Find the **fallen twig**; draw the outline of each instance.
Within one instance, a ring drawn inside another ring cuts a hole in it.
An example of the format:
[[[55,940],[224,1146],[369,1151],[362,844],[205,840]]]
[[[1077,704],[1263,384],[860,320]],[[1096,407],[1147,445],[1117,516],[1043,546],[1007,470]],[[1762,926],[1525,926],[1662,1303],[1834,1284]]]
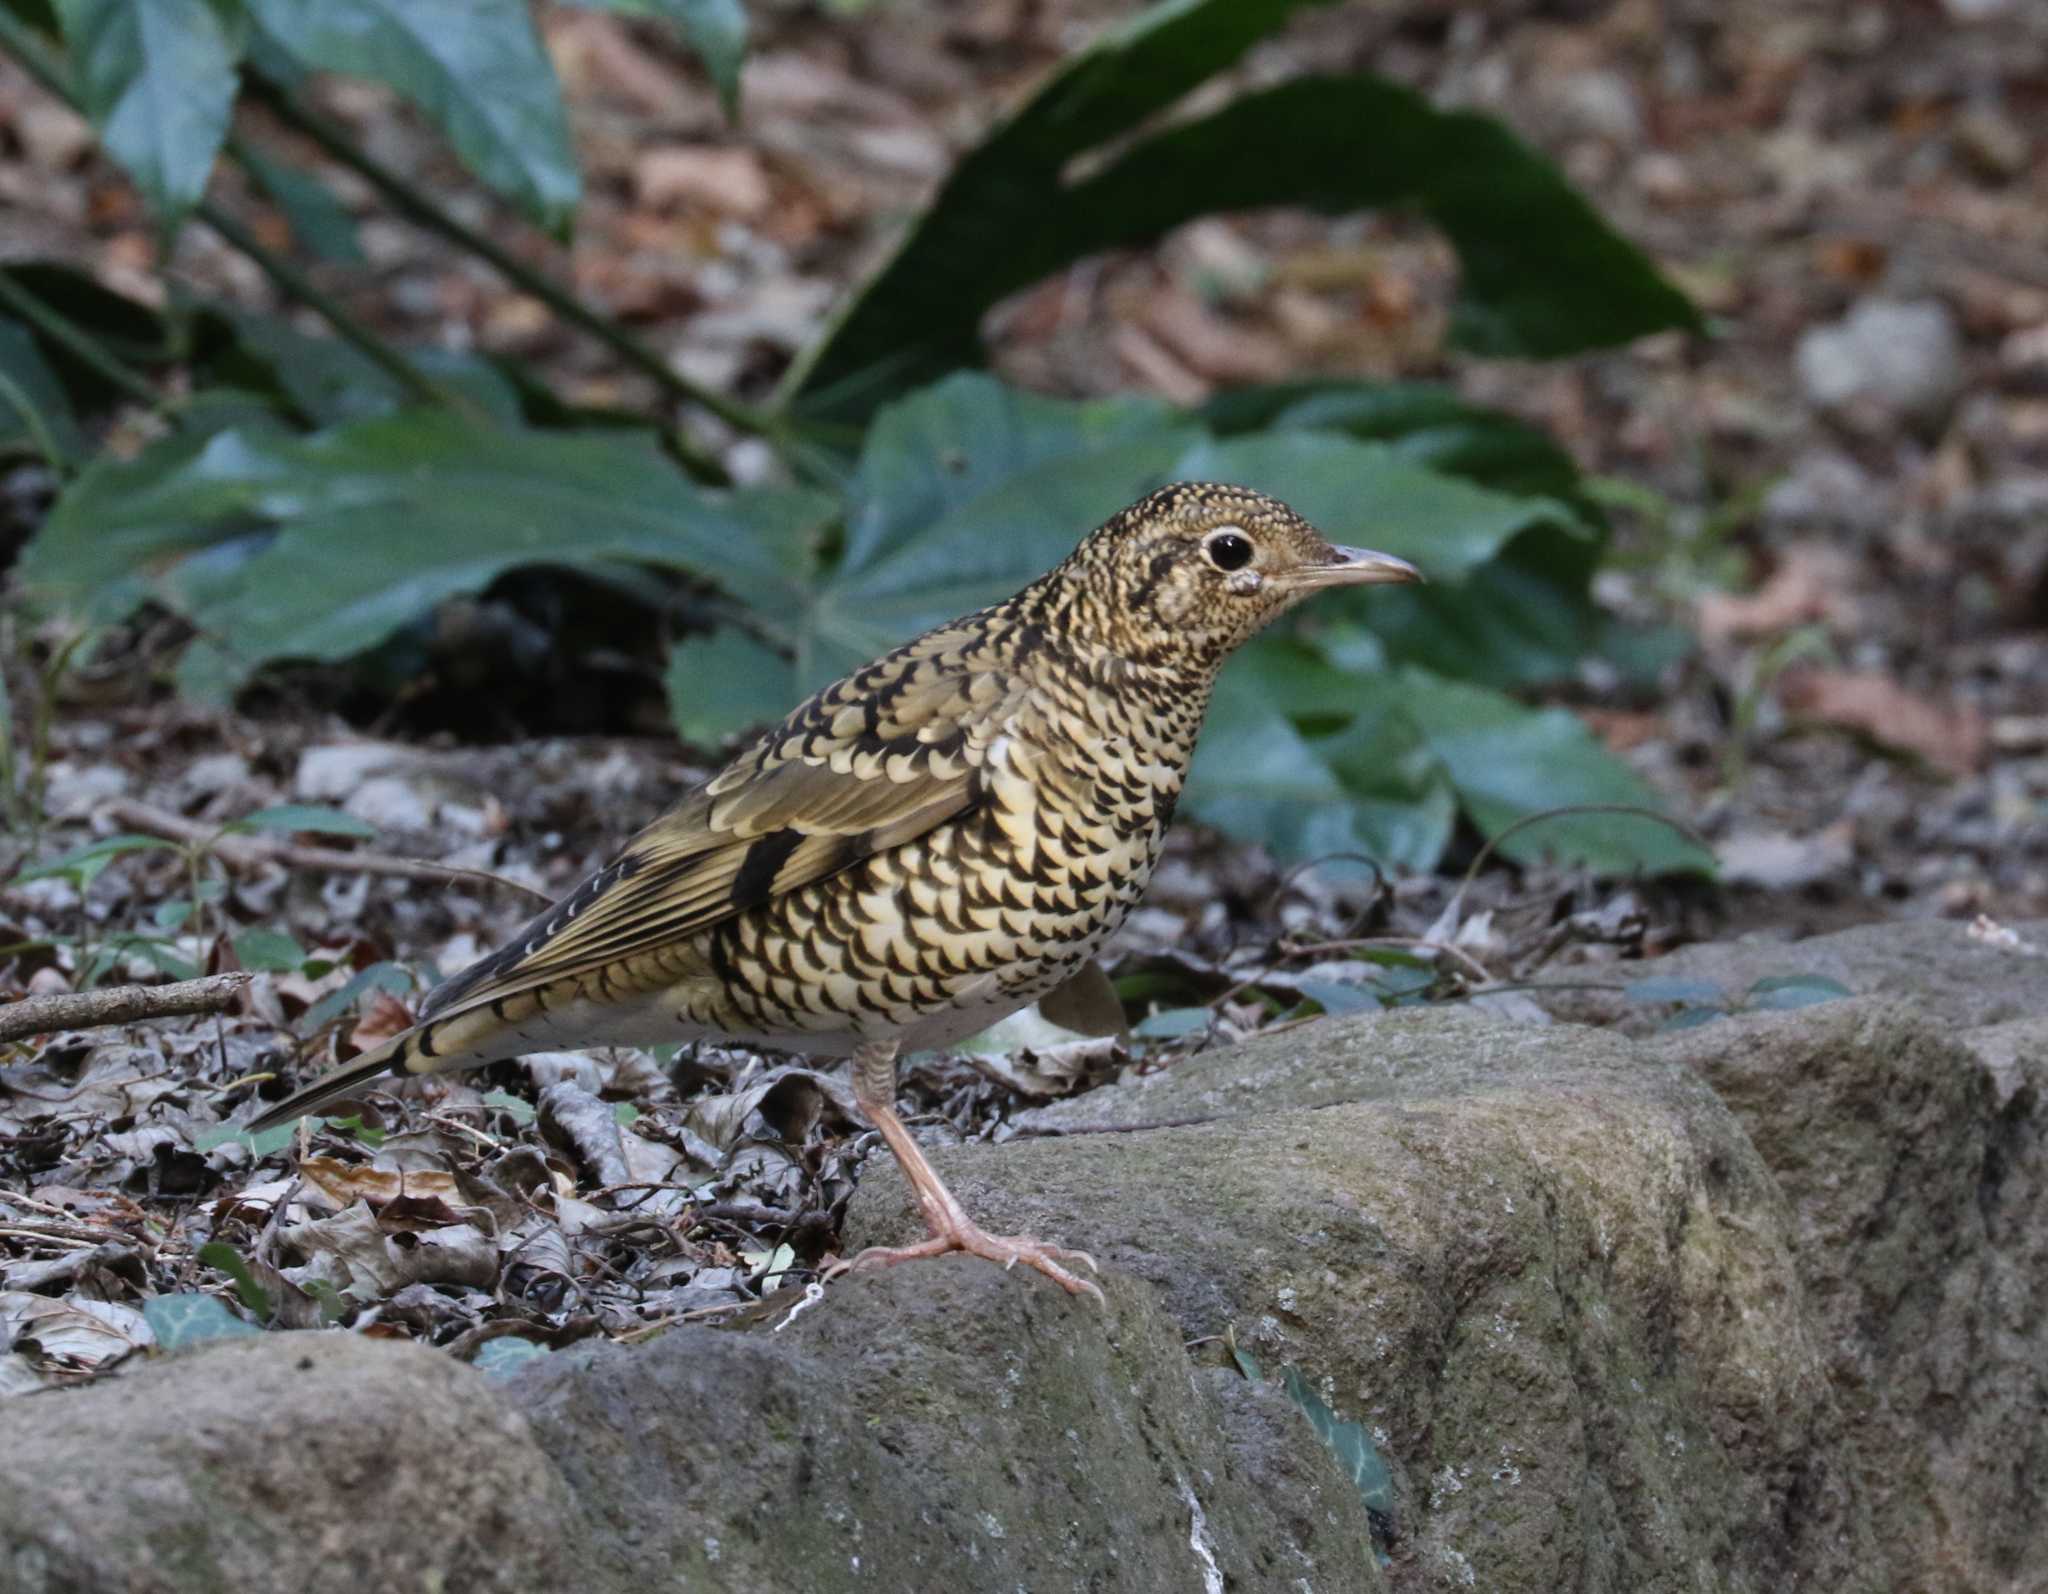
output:
[[[127,986],[74,993],[33,996],[0,1005],[0,1044],[54,1031],[103,1027],[165,1017],[226,1012],[236,1006],[251,976],[243,972],[231,972],[163,985]]]
[[[523,892],[544,902],[554,900],[548,892],[490,871],[405,858],[364,850],[351,850],[299,844],[265,836],[221,832],[220,827],[185,818],[132,799],[113,799],[101,810],[123,827],[165,839],[201,845],[232,868],[247,868],[271,861],[298,869],[438,882],[463,880],[487,883]]]

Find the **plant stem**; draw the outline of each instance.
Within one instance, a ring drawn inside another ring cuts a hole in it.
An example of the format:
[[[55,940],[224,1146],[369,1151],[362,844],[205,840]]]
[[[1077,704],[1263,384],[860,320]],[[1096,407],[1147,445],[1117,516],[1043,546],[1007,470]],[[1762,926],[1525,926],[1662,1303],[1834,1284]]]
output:
[[[159,395],[147,380],[128,368],[70,320],[22,287],[6,270],[0,268],[0,305],[9,309],[127,395],[152,408],[159,406]],[[5,11],[0,9],[0,20],[6,17]]]
[[[487,262],[504,277],[606,345],[624,361],[653,379],[669,395],[710,412],[737,430],[781,443],[787,428],[785,418],[771,410],[758,409],[683,377],[655,350],[552,279],[517,258],[486,235],[464,224],[407,180],[366,153],[339,127],[293,98],[280,86],[252,73],[252,90],[277,116],[321,147],[331,158],[357,172],[406,216]]]
[[[287,296],[307,305],[331,325],[338,335],[396,380],[410,395],[426,403],[473,413],[476,407],[469,398],[426,376],[397,349],[364,325],[295,266],[268,249],[240,222],[209,202],[201,202],[194,213],[259,267]]]

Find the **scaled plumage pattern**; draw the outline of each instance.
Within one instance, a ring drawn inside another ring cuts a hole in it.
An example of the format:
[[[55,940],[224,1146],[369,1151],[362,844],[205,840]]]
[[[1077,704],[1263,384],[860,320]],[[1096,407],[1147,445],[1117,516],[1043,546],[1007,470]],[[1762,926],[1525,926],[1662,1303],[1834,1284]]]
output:
[[[264,1112],[252,1129],[289,1120],[393,1070],[417,1074],[472,1067],[542,1049],[714,1039],[853,1058],[856,1095],[911,1179],[932,1236],[916,1246],[865,1251],[848,1266],[879,1264],[957,1249],[1044,1272],[1070,1291],[1099,1293],[1062,1263],[1090,1259],[1031,1238],[990,1236],[973,1224],[931,1168],[893,1108],[898,1051],[947,1046],[1061,987],[1120,925],[1148,885],[1219,667],[1233,650],[1292,605],[1322,587],[1420,579],[1414,568],[1390,556],[1335,546],[1282,503],[1242,487],[1181,483],[1150,494],[1086,537],[1066,561],[1010,599],[929,632],[813,695],[500,949],[434,990],[417,1025]]]

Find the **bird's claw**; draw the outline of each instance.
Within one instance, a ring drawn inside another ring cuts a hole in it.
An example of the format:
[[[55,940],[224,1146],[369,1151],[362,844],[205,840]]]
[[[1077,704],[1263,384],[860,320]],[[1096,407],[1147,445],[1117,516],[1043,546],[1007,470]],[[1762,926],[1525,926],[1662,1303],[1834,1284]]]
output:
[[[914,1244],[897,1247],[871,1246],[852,1257],[833,1263],[821,1276],[827,1281],[862,1267],[880,1267],[962,1251],[991,1260],[1010,1272],[1020,1262],[1042,1273],[1071,1294],[1087,1294],[1104,1306],[1107,1301],[1100,1287],[1068,1270],[1061,1262],[1077,1262],[1099,1275],[1100,1269],[1092,1255],[1023,1236],[992,1236],[971,1223],[955,1225]]]

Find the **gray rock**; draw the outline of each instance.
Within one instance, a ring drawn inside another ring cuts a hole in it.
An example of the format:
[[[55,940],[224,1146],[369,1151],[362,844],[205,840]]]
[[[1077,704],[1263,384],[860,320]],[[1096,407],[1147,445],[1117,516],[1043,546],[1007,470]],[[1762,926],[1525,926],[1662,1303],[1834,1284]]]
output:
[[[1860,301],[1842,321],[1810,329],[1799,339],[1795,359],[1803,389],[1811,402],[1830,408],[1868,399],[1891,413],[1925,418],[1940,414],[1963,387],[1962,344],[1953,313],[1937,300],[1894,301],[1874,298]]]
[[[1612,1036],[1432,1013],[1333,1021],[1192,1057],[1159,1078],[1036,1115],[1036,1122],[1141,1123],[1201,1115],[1212,1122],[934,1152],[934,1160],[982,1221],[1074,1243],[1154,1286],[1189,1338],[1234,1331],[1267,1364],[1298,1364],[1342,1416],[1364,1422],[1393,1469],[1397,1510],[1393,1588],[1464,1586],[1498,1590],[1880,1589],[1874,1543],[1837,1456],[1841,1424],[1786,1239],[1792,1217],[1742,1129],[1688,1068],[1648,1060]],[[848,1244],[904,1239],[917,1230],[900,1177],[871,1168],[849,1212]]]
[[[1598,978],[1619,984],[1655,975],[1712,984],[1730,1001],[1738,1000],[1761,978],[1814,975],[1834,980],[1856,994],[1889,995],[1911,1000],[1922,1014],[1965,1029],[2048,1013],[2048,957],[2002,947],[1957,921],[1931,919],[1870,925],[1796,941],[1760,936],[1687,947],[1652,962],[1600,966]],[[1545,1006],[1558,1018],[1604,1026],[1639,1035],[1653,1033],[1673,1010],[1673,1005],[1631,1002],[1620,991],[1560,990],[1540,994]],[[2021,940],[2048,950],[2048,920],[2012,926]],[[1584,978],[1584,972],[1559,967],[1550,977],[1560,982]]]
[[[1250,1432],[1248,1465],[1233,1455],[1218,1399],[1193,1377],[1174,1325],[1136,1284],[1110,1278],[1107,1313],[1043,1280],[959,1257],[852,1278],[781,1328],[747,1334],[681,1327],[637,1351],[607,1346],[555,1356],[521,1379],[515,1394],[584,1505],[594,1574],[608,1587],[826,1594],[841,1590],[1178,1591],[1203,1589],[1371,1591],[1379,1586],[1363,1503],[1303,1421],[1292,1415],[1292,1495],[1271,1499],[1272,1439]]]
[[[1960,1035],[1917,1005],[1862,998],[1792,1013],[1748,1015],[1671,1036],[1657,1049],[1699,1071],[1742,1121],[1795,1211],[1794,1248],[1807,1297],[1820,1317],[1830,1377],[1849,1423],[1847,1442],[1867,1502],[1900,1564],[1900,1588],[1983,1591],[2037,1589],[2048,1552],[2048,1304],[2048,1021],[2033,1020]]]
[[[1376,1591],[1364,1501],[1293,1409],[1226,1404],[1191,1368],[1173,1324],[1137,1285],[1110,1279],[1107,1313],[1044,1282],[961,1258],[850,1280],[792,1318],[787,1296],[744,1332],[680,1326],[643,1348],[604,1344],[547,1356],[505,1386],[430,1350],[339,1333],[274,1334],[181,1355],[84,1389],[16,1399],[0,1407],[0,1587],[35,1594],[504,1589],[626,1594],[683,1586],[695,1591],[1098,1590]]]
[[[531,1590],[574,1587],[566,1537],[576,1523],[570,1493],[542,1454],[524,1420],[473,1371],[430,1349],[345,1335],[308,1333],[238,1340],[172,1357],[82,1389],[19,1397],[0,1408],[0,1587],[23,1594],[217,1594],[223,1590],[356,1594],[379,1589]]]

